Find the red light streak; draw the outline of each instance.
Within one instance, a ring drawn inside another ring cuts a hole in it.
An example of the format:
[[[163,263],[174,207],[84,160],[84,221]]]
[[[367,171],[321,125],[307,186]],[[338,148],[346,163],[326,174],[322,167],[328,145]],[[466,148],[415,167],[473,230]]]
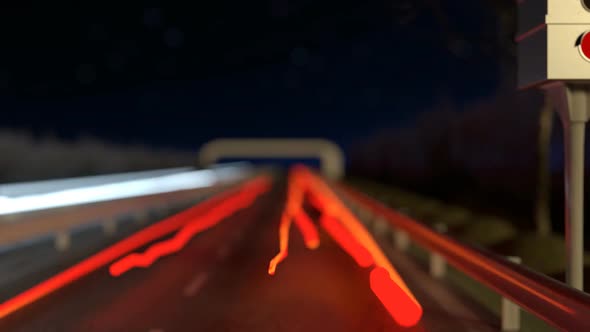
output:
[[[279,229],[279,247],[280,245],[279,253],[272,258],[269,264],[268,273],[269,275],[273,275],[276,273],[276,269],[277,265],[285,259],[288,255],[288,250],[289,234],[291,222],[291,218],[287,214],[283,213],[280,220]]]
[[[227,199],[216,206],[203,215],[198,217],[183,227],[173,238],[154,244],[142,254],[136,253],[130,254],[117,261],[110,266],[109,271],[112,276],[119,276],[135,267],[141,267],[145,268],[150,266],[157,260],[162,257],[179,251],[184,248],[189,241],[196,235],[216,225],[223,220],[239,210],[249,206],[259,195],[268,190],[268,186],[260,186],[247,191],[243,190],[237,195]]]
[[[295,226],[296,225],[302,234],[305,243],[307,248],[311,249],[315,249],[319,247],[320,243],[319,234],[317,229],[313,222],[307,214],[302,210],[294,217]]]
[[[406,295],[406,291],[400,287],[400,285],[391,279],[387,270],[381,267],[375,267],[370,273],[370,285],[371,289],[397,323],[404,327],[410,327],[415,325],[420,321],[422,314],[422,310],[421,306],[416,306],[413,300]]]
[[[306,197],[308,201],[322,213],[320,221],[321,225],[336,242],[346,252],[362,267],[375,266],[371,274],[371,288],[377,297],[387,309],[393,319],[403,326],[412,326],[418,323],[422,315],[422,308],[400,276],[381,250],[373,237],[356,217],[348,209],[322,180],[304,167],[298,166],[292,169],[289,176],[287,200],[279,230],[280,252],[270,261],[269,274],[274,275],[277,264],[286,258],[291,217],[295,211],[303,211],[302,204],[302,197]],[[304,229],[300,227],[301,232],[306,236]],[[308,225],[314,226],[310,219]]]
[[[372,255],[376,265],[384,268],[388,271],[390,276],[400,287],[406,291],[407,295],[413,299],[418,307],[419,305],[412,293],[392,265],[385,254],[383,253],[373,237],[357,218],[348,209],[322,180],[309,171],[305,171],[312,185],[313,194],[318,195],[324,206],[324,213],[331,216],[336,216],[342,224]]]
[[[274,275],[278,264],[285,260],[288,255],[289,234],[291,224],[294,220],[296,225],[302,234],[307,248],[312,249],[319,247],[319,235],[315,226],[302,208],[305,191],[302,187],[302,183],[296,172],[291,172],[288,179],[289,183],[287,190],[287,197],[285,207],[279,225],[279,252],[271,260],[269,264],[268,271],[268,275]]]
[[[320,220],[320,224],[345,252],[346,252],[356,261],[359,266],[366,268],[374,264],[373,258],[367,249],[360,244],[348,230],[341,225],[337,220],[332,217],[325,215],[323,215]]]
[[[95,271],[121,256],[145,245],[182,227],[189,221],[218,203],[234,195],[252,190],[270,185],[270,179],[266,177],[259,177],[243,184],[238,190],[233,190],[214,197],[187,210],[163,220],[140,231],[110,246],[80,262],[0,304],[0,319],[33,302]]]

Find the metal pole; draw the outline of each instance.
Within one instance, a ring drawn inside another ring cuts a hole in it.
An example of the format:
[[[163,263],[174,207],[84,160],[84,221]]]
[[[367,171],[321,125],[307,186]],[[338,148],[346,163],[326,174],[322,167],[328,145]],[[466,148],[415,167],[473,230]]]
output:
[[[577,289],[583,290],[584,244],[584,152],[585,122],[571,122],[564,131],[566,143],[565,183],[566,207],[566,239],[568,262],[566,272],[566,279],[568,284]]]
[[[435,278],[443,278],[447,271],[446,261],[444,257],[433,251],[430,251],[429,266],[430,275]],[[438,223],[434,225],[434,229],[438,232],[443,234],[447,232],[447,228],[446,224]]]
[[[405,232],[401,230],[397,229],[395,229],[393,233],[393,237],[394,243],[397,249],[403,252],[405,252],[409,247],[410,243],[410,239],[409,235]]]
[[[519,331],[521,326],[521,311],[519,306],[505,297],[502,297],[501,304],[501,323],[502,331]],[[517,264],[521,264],[521,260],[520,257],[516,257],[512,256],[507,259]]]
[[[556,106],[562,120],[564,131],[565,159],[565,232],[567,257],[566,274],[566,283],[576,289],[583,290],[584,247],[584,155],[585,125],[588,120],[590,93],[589,86],[558,83],[548,85],[547,90]]]

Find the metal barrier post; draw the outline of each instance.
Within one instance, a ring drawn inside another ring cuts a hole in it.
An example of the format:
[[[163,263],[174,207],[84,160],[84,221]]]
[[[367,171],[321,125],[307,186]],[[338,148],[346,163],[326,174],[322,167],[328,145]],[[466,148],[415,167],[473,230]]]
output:
[[[137,225],[143,225],[147,222],[150,217],[150,215],[149,211],[141,210],[143,211],[137,211],[133,216],[134,220]]]
[[[373,224],[373,231],[376,236],[381,237],[387,235],[388,231],[388,227],[387,223],[383,218],[382,216],[378,216],[374,219]]]
[[[392,234],[393,234],[393,241],[396,248],[401,251],[404,252],[409,248],[410,242],[410,238],[406,232],[399,230],[394,230]],[[409,214],[409,210],[405,208],[400,206],[399,211],[407,215]]]
[[[104,234],[110,236],[114,234],[115,234],[117,226],[117,222],[116,218],[112,217],[114,218],[109,218],[109,219],[103,222],[102,227]]]
[[[399,230],[394,230],[393,235],[393,240],[395,245],[397,249],[403,252],[404,252],[409,248],[410,242],[410,238],[406,232]]]
[[[440,255],[434,252],[430,252],[429,267],[430,275],[435,278],[441,278],[445,276],[447,268],[445,258]],[[440,233],[447,233],[447,226],[444,224],[438,223],[433,226],[435,230]]]
[[[371,225],[372,213],[369,211],[363,208],[359,208],[358,211],[358,215],[361,220],[364,224],[368,226]]]
[[[520,331],[521,311],[519,306],[505,297],[502,297],[501,304],[501,321],[502,331]],[[520,257],[511,256],[506,258],[513,262],[518,264],[522,263]]]
[[[70,235],[68,231],[59,231],[55,236],[55,240],[54,244],[57,251],[61,252],[65,251],[70,248],[71,242]]]

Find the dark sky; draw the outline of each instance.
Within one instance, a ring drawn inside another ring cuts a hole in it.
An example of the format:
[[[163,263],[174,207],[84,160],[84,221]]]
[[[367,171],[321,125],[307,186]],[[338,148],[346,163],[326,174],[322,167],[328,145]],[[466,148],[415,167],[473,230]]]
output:
[[[492,94],[498,81],[497,64],[484,39],[494,32],[495,17],[477,1],[442,0],[442,11],[451,21],[451,27],[461,38],[450,46],[448,35],[433,11],[422,5],[433,2],[403,0],[381,1],[284,0],[195,2],[191,7],[174,6],[169,2],[150,1],[148,7],[72,8],[61,10],[59,4],[46,8],[5,9],[0,14],[3,47],[0,57],[0,127],[32,129],[36,133],[52,133],[71,140],[84,133],[117,142],[141,142],[153,145],[193,148],[210,139],[222,136],[320,136],[334,139],[344,145],[383,128],[398,127],[412,121],[416,113],[434,108],[441,97],[450,97],[460,103]]]

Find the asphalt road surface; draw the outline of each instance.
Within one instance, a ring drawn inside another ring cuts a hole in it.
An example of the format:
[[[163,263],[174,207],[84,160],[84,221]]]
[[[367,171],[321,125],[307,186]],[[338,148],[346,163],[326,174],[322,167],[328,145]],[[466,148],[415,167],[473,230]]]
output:
[[[284,199],[284,190],[279,188],[261,198],[250,208],[240,211],[217,226],[196,236],[181,252],[162,258],[149,268],[132,270],[117,278],[111,277],[105,267],[0,320],[0,331],[44,332],[53,331],[89,332],[96,331],[120,332],[213,331],[275,332],[290,331],[449,331],[498,331],[498,323],[496,319],[430,278],[423,268],[383,243],[384,248],[424,308],[424,317],[419,326],[408,329],[398,327],[369,288],[368,269],[362,269],[333,242],[325,234],[321,235],[321,247],[314,251],[307,250],[296,230],[292,228],[289,256],[278,268],[275,277],[267,274],[268,262],[278,251],[278,222]]]
[[[54,275],[89,256],[97,251],[122,239],[136,231],[173,213],[181,210],[173,209],[169,211],[160,211],[160,213],[151,213],[140,221],[132,216],[123,216],[116,221],[116,233],[109,235],[105,234],[101,225],[97,224],[81,227],[72,231],[70,248],[63,252],[57,251],[54,244],[54,236],[50,235],[38,238],[7,250],[0,252],[0,303],[30,287]]]

